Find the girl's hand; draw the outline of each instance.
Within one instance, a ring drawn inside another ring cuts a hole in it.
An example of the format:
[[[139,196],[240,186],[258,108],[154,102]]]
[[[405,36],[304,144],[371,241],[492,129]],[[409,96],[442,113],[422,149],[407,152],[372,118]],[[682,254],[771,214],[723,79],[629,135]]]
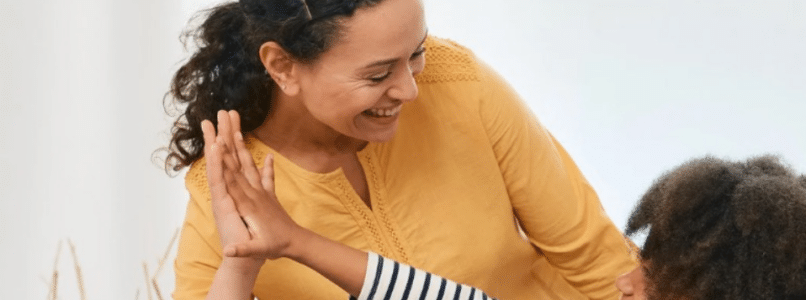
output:
[[[289,256],[294,241],[307,235],[307,231],[294,222],[277,200],[274,188],[273,158],[271,154],[266,156],[262,169],[258,170],[250,153],[246,148],[241,131],[234,131],[232,144],[219,141],[217,145],[221,145],[223,163],[223,176],[228,194],[232,198],[240,217],[245,225],[249,235],[249,239],[245,240],[240,239],[224,246],[224,255],[231,257],[251,257],[257,259],[273,259]],[[230,119],[237,118],[237,113],[230,111]]]
[[[353,295],[358,295],[361,290],[368,262],[366,253],[330,240],[300,226],[292,220],[277,200],[274,185],[273,158],[270,154],[264,160],[262,169],[258,170],[250,153],[246,148],[240,129],[238,114],[233,111],[227,113],[219,113],[219,136],[207,133],[212,131],[212,124],[203,125],[206,144],[212,145],[208,159],[208,177],[210,177],[211,189],[215,186],[214,201],[214,211],[222,240],[225,259],[256,261],[286,257],[307,266],[323,275]],[[254,278],[243,286],[254,286]],[[211,141],[207,143],[209,134]],[[230,226],[234,230],[227,231]]]
[[[240,132],[240,121],[237,113],[231,114],[220,110],[218,114],[218,133],[210,120],[205,120],[201,123],[204,139],[204,151],[207,165],[206,167],[208,183],[210,188],[212,209],[222,247],[225,248],[229,245],[249,241],[250,235],[237,209],[231,194],[228,192],[224,176],[224,157],[231,154],[226,152],[227,146],[233,143],[233,132]],[[263,261],[253,261],[258,267]]]

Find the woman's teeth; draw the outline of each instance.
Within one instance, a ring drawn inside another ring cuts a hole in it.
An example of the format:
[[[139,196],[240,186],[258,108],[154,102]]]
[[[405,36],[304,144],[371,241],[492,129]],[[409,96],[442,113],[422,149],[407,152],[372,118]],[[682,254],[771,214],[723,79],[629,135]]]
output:
[[[388,109],[369,109],[365,111],[365,113],[371,116],[376,117],[388,117],[393,116],[399,113],[402,107],[402,105],[398,105],[398,106]]]

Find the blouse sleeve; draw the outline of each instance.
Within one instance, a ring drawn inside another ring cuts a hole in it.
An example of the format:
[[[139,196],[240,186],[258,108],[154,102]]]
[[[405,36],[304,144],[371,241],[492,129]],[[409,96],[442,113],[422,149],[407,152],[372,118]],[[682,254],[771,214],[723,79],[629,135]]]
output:
[[[369,251],[368,262],[365,277],[361,292],[357,297],[350,296],[350,300],[373,300],[377,299],[392,300],[400,300],[417,299],[422,300],[455,299],[482,300],[493,299],[476,288],[454,282],[441,277],[386,258],[375,253]]]
[[[205,172],[202,159],[194,164],[186,176],[186,185],[191,197],[188,203],[185,220],[182,227],[179,243],[177,257],[174,263],[176,285],[173,294],[173,298],[179,300],[200,300],[205,299],[222,258],[220,242],[217,234],[209,200],[209,189],[206,183]]]
[[[631,256],[627,241],[605,213],[596,194],[566,151],[558,142],[537,120],[510,86],[488,66],[482,64],[479,69],[481,75],[479,113],[499,165],[514,212],[531,243],[544,253],[548,260],[572,286],[591,299],[617,299],[619,294],[613,284],[617,276],[632,269],[636,263]]]

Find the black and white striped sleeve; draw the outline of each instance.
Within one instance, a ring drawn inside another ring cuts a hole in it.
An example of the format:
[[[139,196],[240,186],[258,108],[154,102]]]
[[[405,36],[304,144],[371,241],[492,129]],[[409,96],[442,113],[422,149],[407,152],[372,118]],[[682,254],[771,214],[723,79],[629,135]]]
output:
[[[351,296],[349,300],[472,300],[495,300],[476,288],[460,284],[384,257],[369,251],[367,270],[361,292],[357,297]]]

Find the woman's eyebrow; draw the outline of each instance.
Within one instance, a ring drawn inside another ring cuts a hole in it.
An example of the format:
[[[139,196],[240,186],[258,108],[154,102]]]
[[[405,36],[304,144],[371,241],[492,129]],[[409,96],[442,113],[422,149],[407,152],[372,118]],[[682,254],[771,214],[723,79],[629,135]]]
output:
[[[400,59],[398,58],[389,58],[391,59],[387,59],[374,62],[367,65],[363,67],[363,69],[367,69],[380,66],[386,65],[390,65],[395,63]],[[425,42],[428,36],[428,31],[427,29],[424,37],[419,44],[417,48],[421,47]]]

